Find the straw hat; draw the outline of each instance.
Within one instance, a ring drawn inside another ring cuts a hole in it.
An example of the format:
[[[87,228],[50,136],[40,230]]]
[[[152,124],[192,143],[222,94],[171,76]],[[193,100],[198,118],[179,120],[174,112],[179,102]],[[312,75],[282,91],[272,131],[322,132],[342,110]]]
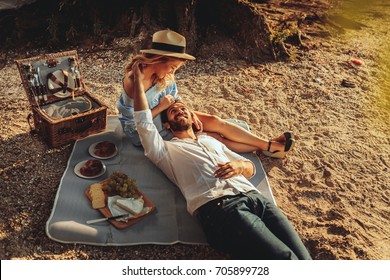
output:
[[[167,56],[180,58],[189,60],[193,60],[196,58],[186,53],[186,41],[185,37],[176,32],[169,30],[162,30],[153,34],[152,41],[152,48],[150,49],[140,50],[141,53],[145,53],[162,55]]]

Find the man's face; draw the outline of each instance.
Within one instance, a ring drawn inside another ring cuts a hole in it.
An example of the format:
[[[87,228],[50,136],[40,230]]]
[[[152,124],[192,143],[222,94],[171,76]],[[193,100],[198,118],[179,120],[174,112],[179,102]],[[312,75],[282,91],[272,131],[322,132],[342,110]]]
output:
[[[183,131],[188,130],[188,128],[192,126],[192,118],[191,113],[189,110],[183,103],[177,102],[169,107],[167,111],[168,122],[170,126],[170,128],[174,131]]]

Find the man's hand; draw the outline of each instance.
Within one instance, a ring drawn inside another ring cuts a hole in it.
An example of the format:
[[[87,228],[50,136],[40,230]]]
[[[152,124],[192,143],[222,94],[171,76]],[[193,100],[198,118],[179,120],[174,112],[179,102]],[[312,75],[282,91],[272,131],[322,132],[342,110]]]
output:
[[[223,179],[226,179],[241,175],[246,176],[244,177],[248,178],[252,176],[254,172],[254,168],[252,163],[248,161],[236,160],[238,161],[234,161],[225,163],[218,163],[219,168],[214,172],[215,177]]]
[[[144,77],[142,64],[138,61],[134,63],[132,67],[132,76],[134,80],[135,83],[139,82],[139,83],[143,85],[142,80],[143,82]],[[131,76],[130,77],[131,79]]]

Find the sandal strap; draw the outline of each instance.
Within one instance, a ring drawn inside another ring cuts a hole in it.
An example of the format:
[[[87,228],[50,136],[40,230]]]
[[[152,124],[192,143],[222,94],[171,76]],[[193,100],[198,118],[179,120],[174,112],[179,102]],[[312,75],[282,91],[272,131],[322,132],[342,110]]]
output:
[[[273,142],[269,141],[268,144],[268,146],[267,151],[270,152],[271,144]]]

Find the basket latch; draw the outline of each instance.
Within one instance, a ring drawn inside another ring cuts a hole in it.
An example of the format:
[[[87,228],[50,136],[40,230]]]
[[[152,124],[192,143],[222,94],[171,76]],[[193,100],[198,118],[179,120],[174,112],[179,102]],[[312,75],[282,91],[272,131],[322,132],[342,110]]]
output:
[[[58,62],[56,61],[58,60],[52,59],[48,59],[46,62],[48,68],[51,68],[56,67]]]

